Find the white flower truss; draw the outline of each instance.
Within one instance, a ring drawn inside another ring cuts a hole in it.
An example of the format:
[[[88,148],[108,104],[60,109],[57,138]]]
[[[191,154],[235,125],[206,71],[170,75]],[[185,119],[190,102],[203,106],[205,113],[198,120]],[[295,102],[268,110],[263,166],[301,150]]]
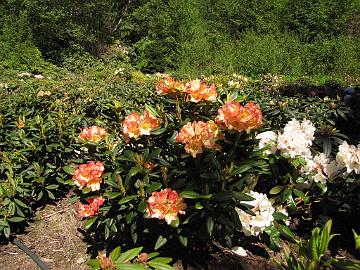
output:
[[[346,168],[347,173],[351,173],[353,170],[356,174],[360,174],[360,143],[357,147],[353,145],[349,145],[345,140],[339,147],[339,149],[336,157],[336,161],[338,165],[339,168]]]
[[[339,169],[335,160],[330,160],[324,153],[320,153],[315,156],[311,158],[306,159],[306,164],[301,170],[302,173],[306,175],[311,174],[313,174],[312,180],[317,183],[319,183],[326,184],[327,180],[331,180],[338,174],[339,170]]]
[[[248,194],[249,195],[256,199],[255,200],[249,201],[243,201],[241,202],[253,206],[252,210],[255,214],[255,216],[251,215],[236,207],[235,209],[239,216],[240,220],[242,224],[242,229],[246,236],[251,236],[249,235],[257,236],[264,231],[266,227],[269,227],[272,223],[274,219],[273,214],[275,210],[274,208],[268,199],[266,194],[258,193],[259,192],[250,191]]]
[[[275,132],[271,131],[268,131],[260,133],[254,138],[261,140],[259,142],[259,149],[267,148],[269,148],[264,151],[264,154],[268,155],[271,154],[275,154],[277,150],[277,135]]]
[[[278,136],[278,141],[277,148],[283,153],[290,156],[291,158],[295,158],[297,156],[301,156],[305,158],[311,158],[311,152],[310,147],[314,139],[314,135],[315,129],[314,125],[308,120],[304,119],[301,123],[295,119],[290,120],[284,128],[283,133]]]

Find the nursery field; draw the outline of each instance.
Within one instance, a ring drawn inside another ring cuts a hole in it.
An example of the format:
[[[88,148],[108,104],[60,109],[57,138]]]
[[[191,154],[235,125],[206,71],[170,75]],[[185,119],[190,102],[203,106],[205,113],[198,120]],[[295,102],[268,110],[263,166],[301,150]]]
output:
[[[32,259],[15,246],[18,239],[26,245],[51,269],[309,269],[360,269],[360,224],[358,220],[360,213],[360,134],[360,88],[357,79],[320,81],[312,77],[290,78],[270,74],[254,77],[237,74],[224,74],[191,78],[175,74],[145,74],[128,65],[113,64],[88,66],[80,73],[70,72],[64,68],[51,68],[40,73],[4,72],[0,80],[0,232],[1,236],[0,259],[3,269],[37,269]]]

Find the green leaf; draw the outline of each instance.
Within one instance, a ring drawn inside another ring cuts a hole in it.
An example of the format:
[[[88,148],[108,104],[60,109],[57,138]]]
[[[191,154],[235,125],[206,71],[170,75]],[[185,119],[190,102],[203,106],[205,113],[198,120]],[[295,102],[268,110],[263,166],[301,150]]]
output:
[[[234,198],[234,196],[233,192],[229,191],[225,191],[217,193],[216,193],[214,197],[214,200],[217,201],[228,201]]]
[[[125,157],[130,161],[136,162],[134,161],[136,161],[135,157],[135,153],[134,152],[129,150],[125,150],[124,153]]]
[[[297,189],[293,189],[293,193],[298,197],[300,198],[304,198],[305,196],[305,195],[302,191]]]
[[[12,217],[7,219],[9,220],[7,221],[14,222],[15,223],[24,221],[26,219],[23,217]]]
[[[187,247],[188,239],[186,236],[179,235],[178,238],[181,244],[185,247]]]
[[[159,128],[157,129],[156,129],[152,131],[151,132],[152,135],[160,135],[166,131],[168,129],[164,128]]]
[[[199,202],[198,201],[195,205],[195,209],[200,210],[204,208],[204,206]]]
[[[94,217],[85,221],[84,226],[85,229],[89,229],[94,223],[97,219],[97,217]]]
[[[16,204],[24,208],[30,208],[30,207],[26,205],[26,204],[19,200],[15,198],[14,200]]]
[[[110,198],[108,199],[113,199],[117,197],[122,195],[122,193],[120,192],[106,192],[105,191],[104,196]]]
[[[212,236],[214,228],[214,222],[213,218],[209,216],[210,217],[207,217],[206,221],[206,225],[207,231],[210,237]]]
[[[136,263],[138,264],[132,263],[133,264],[125,263],[116,263],[117,269],[126,270],[141,270],[145,269],[145,266],[142,264],[140,264]]]
[[[197,199],[202,198],[202,196],[196,192],[194,191],[182,191],[179,195],[184,198],[189,199]]]
[[[127,196],[123,198],[120,200],[119,200],[118,204],[123,204],[127,202],[131,201],[138,198],[138,195],[130,195],[128,196]]]
[[[121,247],[119,246],[117,247],[113,250],[112,251],[110,254],[110,260],[114,262],[118,259],[121,253]]]
[[[91,259],[87,261],[87,265],[93,268],[92,269],[92,270],[96,270],[101,269],[100,263],[99,260],[95,259]]]
[[[47,186],[46,185],[46,189],[51,190],[56,189],[60,186],[57,184],[52,184]]]
[[[241,192],[237,192],[233,191],[234,198],[241,201],[253,201],[254,199],[253,197],[247,194]]]
[[[280,212],[274,212],[273,215],[274,219],[277,220],[285,220],[289,219],[288,216],[287,216],[284,214]]]
[[[160,183],[155,183],[153,184],[148,187],[147,187],[145,191],[148,193],[150,193],[154,191],[159,190],[162,186],[162,184]]]
[[[355,249],[360,250],[360,237],[356,232],[354,229],[352,230],[355,242]]]
[[[158,258],[154,258],[154,259],[150,261],[153,262],[158,262],[166,264],[170,263],[172,260],[172,258],[168,257],[156,257]]]
[[[149,104],[145,104],[145,109],[149,112],[155,116],[160,117],[156,109],[150,105]]]
[[[137,247],[139,248],[134,248],[124,252],[125,253],[122,253],[116,261],[116,264],[121,263],[128,262],[132,260],[139,255],[143,247]]]
[[[171,266],[160,262],[155,262],[152,261],[148,262],[148,265],[152,267],[157,270],[173,270],[175,269]]]
[[[276,186],[272,188],[269,192],[269,194],[275,195],[281,192],[285,187],[286,186]]]
[[[158,237],[154,247],[154,250],[156,250],[163,246],[165,243],[166,245],[167,239],[161,235],[158,236],[160,237]]]
[[[243,165],[239,166],[232,171],[231,174],[232,175],[238,175],[249,170],[250,168],[251,170],[251,166],[246,164],[247,165]]]
[[[73,175],[74,173],[74,168],[69,166],[64,166],[63,168],[64,172],[70,175]]]
[[[53,200],[55,200],[55,196],[54,195],[50,190],[46,190],[47,193],[49,198]]]
[[[132,167],[129,171],[126,177],[125,182],[125,187],[128,189],[129,180],[134,176],[143,170],[142,169],[142,168],[135,166],[137,167]]]

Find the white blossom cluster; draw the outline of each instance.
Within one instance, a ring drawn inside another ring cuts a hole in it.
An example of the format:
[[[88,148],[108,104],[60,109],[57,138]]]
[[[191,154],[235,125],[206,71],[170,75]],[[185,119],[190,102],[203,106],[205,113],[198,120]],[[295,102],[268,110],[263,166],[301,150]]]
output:
[[[318,182],[324,184],[326,184],[327,180],[332,180],[337,174],[339,170],[335,161],[334,160],[330,160],[324,153],[320,153],[309,159],[306,159],[306,164],[305,166],[301,168],[301,170],[305,175],[312,174],[313,174],[313,178],[314,182]]]
[[[286,124],[283,133],[276,134],[274,131],[268,131],[261,133],[256,136],[256,139],[259,139],[259,148],[264,150],[264,154],[275,154],[278,150],[290,158],[303,157],[307,164],[299,170],[305,175],[312,175],[312,180],[315,182],[325,184],[328,180],[332,180],[339,174],[342,169],[346,168],[346,174],[350,174],[353,170],[356,174],[360,174],[360,143],[358,146],[350,145],[345,141],[339,146],[339,150],[336,157],[336,160],[332,160],[323,153],[319,153],[314,156],[313,155],[310,148],[314,139],[315,126],[308,120],[304,119],[301,123],[295,119],[293,119]]]
[[[306,158],[311,157],[311,152],[310,147],[314,139],[314,135],[315,129],[314,125],[308,120],[304,119],[301,123],[295,119],[290,120],[284,128],[283,133],[277,134],[275,132],[271,131],[264,132],[257,135],[256,138],[260,140],[259,145],[260,150],[265,147],[268,148],[265,152],[267,154],[274,154],[278,149],[284,154],[292,158],[299,156]]]
[[[248,201],[243,201],[241,202],[253,206],[252,210],[255,214],[255,216],[249,214],[239,208],[235,208],[239,216],[240,220],[242,224],[242,229],[246,236],[251,236],[249,235],[257,236],[264,231],[266,227],[269,227],[272,223],[274,219],[273,214],[275,210],[274,208],[268,199],[266,194],[258,193],[259,192],[249,191],[248,195],[252,196],[256,200]]]
[[[293,119],[287,123],[282,134],[279,134],[277,141],[277,148],[283,153],[290,156],[292,158],[299,156],[306,158],[311,158],[311,152],[310,147],[314,139],[315,128],[311,121],[304,119],[301,123],[295,119]]]
[[[356,174],[360,174],[360,144],[357,145],[357,147],[353,145],[349,145],[345,140],[339,147],[339,149],[336,157],[337,167],[341,169],[346,168],[346,172],[350,174],[353,170]]]

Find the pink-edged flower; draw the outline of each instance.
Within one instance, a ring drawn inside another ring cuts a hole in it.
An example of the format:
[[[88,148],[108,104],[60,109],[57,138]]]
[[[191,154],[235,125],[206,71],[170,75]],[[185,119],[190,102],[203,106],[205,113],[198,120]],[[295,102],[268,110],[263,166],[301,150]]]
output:
[[[185,92],[189,94],[190,96],[190,101],[193,102],[197,103],[201,101],[216,101],[217,97],[217,93],[215,83],[210,86],[204,83],[197,79],[198,80],[193,80],[187,83],[186,85]]]
[[[124,137],[125,141],[127,141],[131,138],[135,138],[136,139],[140,137],[140,130],[139,125],[141,117],[139,113],[135,112],[132,112],[132,113],[126,116],[124,121],[123,123],[123,127],[122,136]]]
[[[104,166],[102,162],[97,162],[91,161],[86,164],[79,165],[75,171],[74,174],[72,178],[75,184],[81,189],[85,186],[89,188],[93,191],[99,190],[100,188],[100,183],[102,182],[102,178],[101,177],[104,171]]]
[[[195,157],[199,154],[203,152],[203,147],[210,149],[219,149],[222,147],[215,142],[223,137],[220,134],[219,128],[217,124],[213,121],[204,122],[202,121],[197,122],[190,122],[183,126],[179,132],[178,137],[177,135],[176,141],[185,144],[185,151]]]
[[[156,86],[156,90],[157,94],[162,95],[176,95],[179,93],[183,92],[185,88],[185,84],[182,82],[178,81],[171,77],[166,77],[165,79],[158,82]]]
[[[106,199],[100,196],[99,197],[86,199],[86,200],[88,204],[82,204],[80,201],[78,204],[78,215],[80,219],[86,218],[87,217],[91,217],[97,214],[100,207],[101,206],[102,206]]]
[[[263,116],[259,106],[252,102],[248,102],[245,106],[240,105],[240,103],[233,101],[229,101],[223,106],[219,109],[218,114],[216,121],[219,125],[225,125],[229,129],[234,129],[240,132],[242,131],[246,131],[246,133],[250,133],[251,130],[258,128],[262,126],[262,120]]]
[[[145,109],[142,115],[136,112],[132,112],[132,113],[125,117],[125,119],[123,123],[123,128],[122,135],[124,139],[124,140],[128,142],[131,138],[138,139],[140,136],[145,135],[150,135],[151,131],[160,127],[161,123],[160,119],[155,116]]]
[[[147,202],[148,204],[147,213],[151,218],[164,219],[168,225],[169,224],[177,219],[178,214],[185,214],[186,205],[183,201],[183,198],[175,191],[169,188],[162,190],[158,192],[153,192],[151,196],[148,198]]]
[[[140,133],[140,135],[150,135],[150,133],[151,131],[160,127],[161,123],[160,119],[155,116],[148,111],[146,110],[144,110],[144,112],[142,116],[141,117],[139,125]]]
[[[92,142],[99,142],[109,135],[107,131],[103,128],[96,126],[90,126],[92,127],[84,128],[82,131],[79,135],[79,138],[82,140]]]

